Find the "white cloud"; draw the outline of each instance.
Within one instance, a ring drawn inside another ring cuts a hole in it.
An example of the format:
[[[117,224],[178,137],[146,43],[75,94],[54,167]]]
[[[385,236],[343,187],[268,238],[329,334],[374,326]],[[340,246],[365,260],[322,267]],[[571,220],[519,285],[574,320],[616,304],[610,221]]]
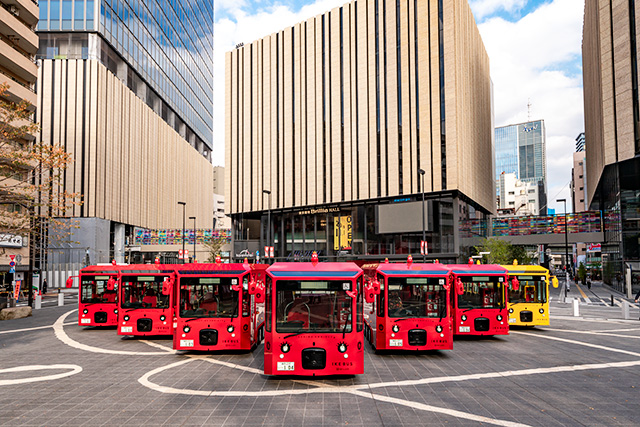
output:
[[[549,207],[563,209],[554,199],[561,198],[571,199],[568,183],[571,177],[572,154],[575,150],[575,137],[584,130],[582,80],[580,70],[576,68],[576,61],[580,62],[584,0],[555,0],[540,7],[516,22],[508,22],[500,18],[489,19],[479,26],[491,63],[491,71],[494,87],[496,126],[518,123],[528,120],[527,103],[531,102],[531,119],[544,119],[547,133],[547,163]]]
[[[471,0],[470,5],[475,17],[479,20],[486,16],[488,16],[501,10],[512,13],[521,9],[526,5],[527,1],[528,0]]]

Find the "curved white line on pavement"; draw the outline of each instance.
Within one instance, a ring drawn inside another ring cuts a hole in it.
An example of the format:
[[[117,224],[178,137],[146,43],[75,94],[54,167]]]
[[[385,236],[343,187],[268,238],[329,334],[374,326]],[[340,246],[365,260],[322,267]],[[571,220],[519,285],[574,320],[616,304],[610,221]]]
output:
[[[175,350],[171,347],[161,344],[146,340],[137,340],[152,347],[153,347],[164,350],[171,353],[176,354],[178,350]]]
[[[54,370],[69,369],[70,371],[62,373],[36,377],[23,378],[6,380],[0,380],[0,386],[21,384],[44,381],[54,380],[74,375],[80,373],[83,369],[79,365],[65,364],[58,364],[56,365],[32,365],[16,367],[12,368],[0,369],[0,375],[7,373],[44,370]]]
[[[152,355],[164,355],[175,354],[175,350],[168,350],[161,352],[140,352],[104,349],[80,343],[70,338],[66,333],[63,326],[64,322],[69,315],[78,310],[76,309],[68,312],[59,317],[53,326],[56,337],[65,344],[74,348],[95,353],[125,355],[141,355],[145,356]]]
[[[496,425],[510,427],[529,427],[528,425],[515,422],[495,419],[446,408],[432,406],[417,402],[409,401],[392,397],[358,391],[353,391],[350,394],[371,398],[375,400],[401,405],[430,412],[433,412],[467,420]]]
[[[44,326],[29,328],[20,329],[4,331],[0,331],[0,334],[4,334],[20,332],[25,332],[29,331],[45,329],[51,328],[55,325],[46,325],[48,326]],[[69,322],[64,324],[65,326],[69,325],[73,325],[77,323],[74,322]]]
[[[535,337],[545,339],[559,341],[573,344],[580,345],[603,350],[625,354],[637,357],[640,357],[640,353],[633,352],[621,349],[603,346],[595,344],[568,339],[526,332],[518,331],[510,331],[510,333]]]
[[[613,337],[627,338],[634,339],[640,339],[640,336],[627,335],[610,333],[609,331],[586,331],[568,330],[548,328],[543,329],[545,330],[559,332],[563,332],[579,334],[594,335]]]

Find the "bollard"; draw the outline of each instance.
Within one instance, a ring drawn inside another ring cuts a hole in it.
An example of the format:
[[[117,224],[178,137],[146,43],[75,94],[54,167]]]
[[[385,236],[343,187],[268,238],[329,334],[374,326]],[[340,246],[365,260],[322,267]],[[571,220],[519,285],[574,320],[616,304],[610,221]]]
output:
[[[624,319],[630,319],[630,305],[627,301],[623,301],[622,308],[622,315]]]
[[[41,309],[42,307],[42,296],[40,295],[36,295],[35,298],[35,309]]]
[[[59,293],[58,296],[58,306],[63,306],[64,304],[64,293]]]
[[[614,297],[611,293],[611,305],[612,307],[615,306],[614,299]]]
[[[574,300],[573,298],[573,313],[574,317],[579,317],[579,299],[575,298]]]

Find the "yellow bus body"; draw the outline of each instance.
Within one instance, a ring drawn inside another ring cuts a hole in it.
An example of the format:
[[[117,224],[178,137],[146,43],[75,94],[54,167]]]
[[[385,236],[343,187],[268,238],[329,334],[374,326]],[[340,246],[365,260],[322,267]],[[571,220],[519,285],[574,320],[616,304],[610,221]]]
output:
[[[516,277],[520,283],[520,293],[526,296],[531,292],[535,293],[531,301],[520,301],[512,302],[510,297],[508,304],[509,308],[509,326],[538,326],[549,325],[549,286],[552,281],[555,288],[557,285],[557,278],[551,277],[547,269],[537,265],[502,265],[508,270],[511,277]],[[543,279],[543,283],[538,290],[531,279],[537,279],[538,283]],[[511,296],[512,290],[510,286],[509,292]],[[544,291],[543,295],[538,291]]]

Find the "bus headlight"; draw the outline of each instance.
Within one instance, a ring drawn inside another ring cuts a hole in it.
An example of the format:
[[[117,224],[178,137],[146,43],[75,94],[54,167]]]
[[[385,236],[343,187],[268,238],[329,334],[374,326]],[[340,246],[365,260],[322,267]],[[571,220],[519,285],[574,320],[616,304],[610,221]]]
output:
[[[509,308],[509,313],[513,314],[512,313],[514,312],[513,308]]]
[[[497,319],[498,321],[502,321],[502,319],[503,319],[501,315],[497,315]]]
[[[161,315],[160,318],[161,321],[165,321],[166,317],[163,315]]]
[[[190,331],[190,327],[188,326],[184,326],[183,331],[185,333],[189,333]]]
[[[399,331],[399,328],[397,324],[395,324],[394,326],[393,324],[392,330],[395,334],[396,333]]]
[[[127,321],[131,318],[127,315],[125,315],[124,318],[125,321]]]
[[[467,316],[463,314],[461,317],[462,322],[463,321],[466,321],[467,320]]]
[[[539,311],[540,314],[543,314],[544,313],[544,309],[542,308],[540,308]]]
[[[114,313],[117,314],[118,314],[118,309],[114,309]]]
[[[437,325],[435,329],[436,329],[436,332],[441,333],[443,329],[441,325]]]
[[[86,310],[85,308],[83,311],[84,314],[87,314],[88,312],[87,308]]]
[[[234,331],[234,327],[233,325],[229,325],[227,328],[227,330],[229,333],[233,333]]]
[[[341,353],[345,353],[347,350],[347,345],[344,343],[339,343],[338,347],[338,351]]]
[[[290,351],[290,347],[288,343],[284,342],[286,343],[281,344],[281,351],[284,353],[288,353]]]

